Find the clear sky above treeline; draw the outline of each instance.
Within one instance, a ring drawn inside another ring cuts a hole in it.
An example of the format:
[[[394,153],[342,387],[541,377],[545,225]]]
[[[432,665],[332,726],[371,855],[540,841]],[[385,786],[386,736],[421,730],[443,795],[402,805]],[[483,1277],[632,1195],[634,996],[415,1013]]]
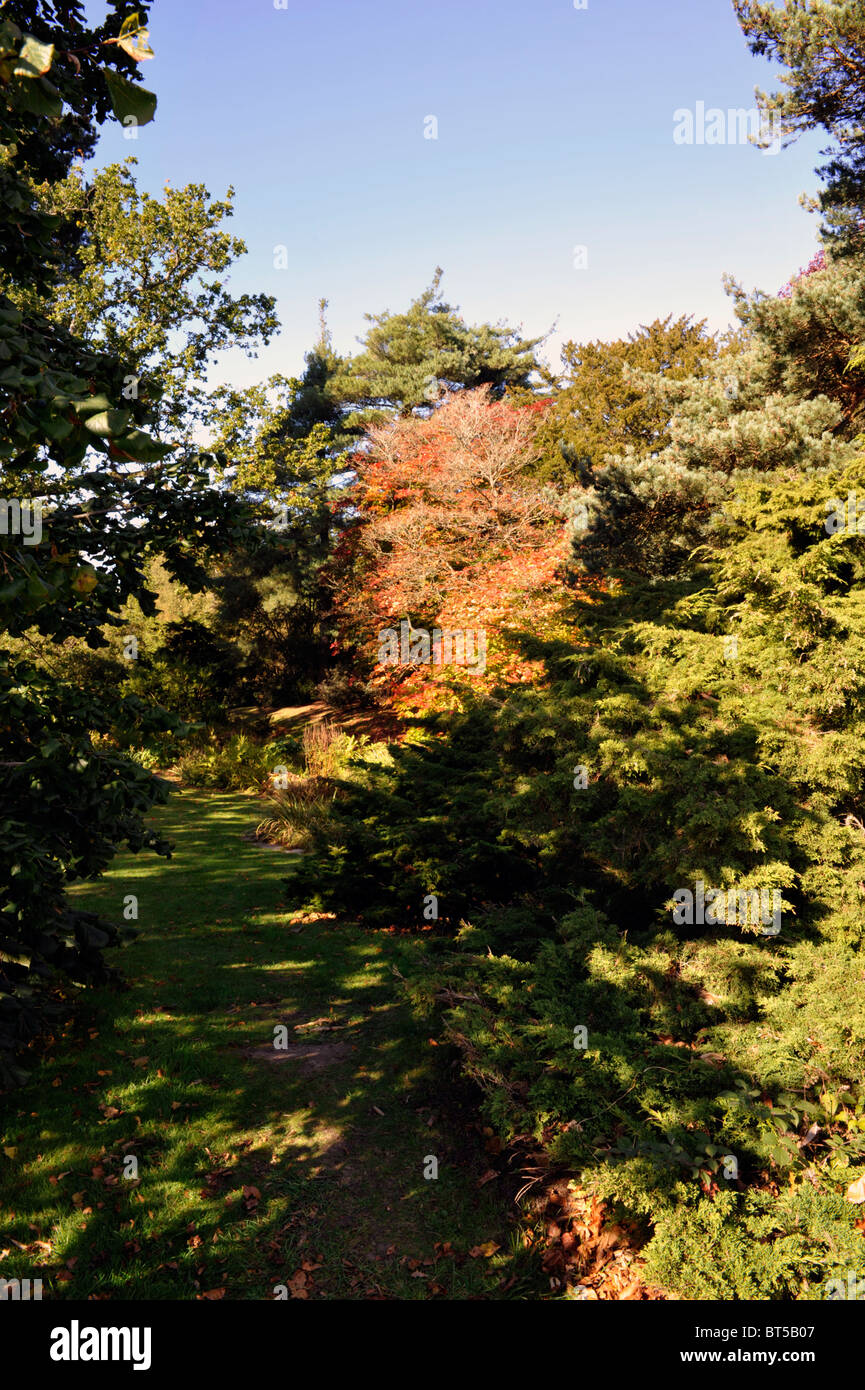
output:
[[[750,55],[728,0],[590,0],[583,10],[564,0],[279,0],[155,0],[148,25],[156,58],[144,65],[144,80],[160,97],[156,121],[128,141],[117,126],[106,127],[96,154],[98,165],[136,154],[139,184],[155,194],[169,183],[204,182],[214,197],[236,187],[234,230],[250,247],[231,275],[234,289],[275,293],[284,330],[256,362],[226,354],[213,377],[245,384],[276,371],[296,373],[317,332],[317,300],[326,296],[336,349],[353,352],[367,311],[402,310],[443,266],[445,295],[471,321],[507,319],[535,336],[555,327],[545,355],[557,366],[561,341],[620,336],[661,314],[691,312],[721,329],[732,316],[720,279],[727,270],[750,287],[775,292],[813,253],[817,222],[797,204],[800,192],[814,192],[822,138],[816,135],[772,156],[744,144],[684,146],[673,142],[675,110],[753,106],[753,86],[771,87],[773,68]],[[275,246],[287,247],[287,269],[274,268]],[[586,246],[587,269],[574,269],[577,246]],[[99,0],[88,0],[89,15],[102,18]]]

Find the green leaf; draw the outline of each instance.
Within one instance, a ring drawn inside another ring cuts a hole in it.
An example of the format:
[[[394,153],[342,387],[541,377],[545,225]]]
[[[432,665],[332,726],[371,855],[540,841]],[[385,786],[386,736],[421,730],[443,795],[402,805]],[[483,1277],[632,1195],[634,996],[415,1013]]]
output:
[[[49,439],[56,442],[60,442],[70,434],[73,427],[70,421],[61,417],[52,416],[42,420],[42,428]]]
[[[130,417],[130,411],[109,409],[90,416],[85,421],[85,428],[92,433],[104,437],[115,437],[124,433],[128,428]]]
[[[38,575],[34,574],[28,579],[27,586],[27,593],[29,598],[38,604],[41,604],[53,596],[55,592],[53,586],[47,585]]]
[[[29,80],[18,84],[13,88],[17,104],[33,114],[53,119],[62,117],[63,105],[62,99],[56,87],[43,76],[35,80]]]
[[[140,462],[157,462],[171,453],[173,446],[158,442],[145,432],[135,429],[123,437],[115,440],[115,444],[130,460]]]
[[[17,54],[22,35],[20,29],[11,21],[3,18],[0,22],[0,54],[4,55],[11,54]]]
[[[84,417],[112,409],[112,403],[106,395],[98,394],[74,403],[74,409],[77,415]]]
[[[42,76],[50,70],[53,61],[54,51],[54,45],[43,43],[28,35],[24,42],[13,68],[13,76],[36,77]]]
[[[155,95],[110,69],[104,69],[104,74],[115,116],[124,124],[129,123],[129,118],[138,126],[147,124],[153,119],[158,101]]]
[[[123,19],[119,35],[120,38],[125,38],[135,34],[141,30],[142,26],[140,15],[137,11]]]

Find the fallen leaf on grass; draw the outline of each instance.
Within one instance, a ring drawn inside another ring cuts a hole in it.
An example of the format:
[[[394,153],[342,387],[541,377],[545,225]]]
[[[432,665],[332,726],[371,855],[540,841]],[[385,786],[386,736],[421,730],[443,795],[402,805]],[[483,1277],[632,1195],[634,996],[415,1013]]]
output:
[[[853,1203],[860,1203],[865,1202],[865,1174],[862,1177],[850,1184],[846,1192],[846,1199]]]
[[[699,1054],[700,1059],[708,1065],[717,1068],[721,1068],[726,1062],[726,1057],[724,1054],[712,1052],[704,1052]]]
[[[500,1245],[492,1241],[488,1241],[482,1245],[477,1245],[469,1250],[469,1257],[474,1258],[482,1257],[490,1258],[501,1248]]]

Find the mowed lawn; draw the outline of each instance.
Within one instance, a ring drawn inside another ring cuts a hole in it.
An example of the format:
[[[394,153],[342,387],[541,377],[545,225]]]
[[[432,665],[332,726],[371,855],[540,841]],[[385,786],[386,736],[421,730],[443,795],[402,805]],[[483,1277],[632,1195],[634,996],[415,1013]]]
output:
[[[496,1180],[479,1181],[491,1167],[470,1097],[459,1094],[446,1048],[436,1048],[402,1001],[398,976],[426,946],[423,939],[367,932],[329,920],[299,920],[280,904],[294,858],[246,839],[258,819],[258,801],[244,796],[178,792],[151,817],[176,844],[173,860],[125,854],[99,884],[81,886],[76,900],[120,921],[128,894],[138,897],[137,940],[108,957],[124,971],[129,991],[86,991],[75,1016],[44,1054],[24,1089],[0,1097],[0,1276],[43,1278],[43,1298],[182,1299],[537,1297],[543,1286]]]

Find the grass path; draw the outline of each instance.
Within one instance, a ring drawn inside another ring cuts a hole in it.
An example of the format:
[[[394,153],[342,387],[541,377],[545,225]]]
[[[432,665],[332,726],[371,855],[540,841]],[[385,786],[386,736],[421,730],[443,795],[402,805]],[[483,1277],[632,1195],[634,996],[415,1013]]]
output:
[[[279,1284],[293,1297],[518,1297],[537,1292],[536,1275],[493,1183],[477,1184],[488,1165],[471,1106],[455,1098],[447,1062],[401,1001],[393,968],[404,969],[424,940],[364,932],[325,920],[298,923],[280,907],[282,882],[291,871],[292,858],[243,838],[255,824],[257,804],[244,796],[183,793],[151,817],[177,844],[171,863],[149,855],[120,857],[103,881],[79,890],[78,902],[120,920],[126,895],[137,895],[139,938],[112,956],[131,984],[129,991],[93,990],[24,1089],[4,1098],[0,1126],[0,1275],[43,1278],[44,1297],[270,1299]],[[288,1051],[273,1050],[274,1027],[286,1028]],[[438,1158],[438,1179],[423,1178],[428,1155]]]

